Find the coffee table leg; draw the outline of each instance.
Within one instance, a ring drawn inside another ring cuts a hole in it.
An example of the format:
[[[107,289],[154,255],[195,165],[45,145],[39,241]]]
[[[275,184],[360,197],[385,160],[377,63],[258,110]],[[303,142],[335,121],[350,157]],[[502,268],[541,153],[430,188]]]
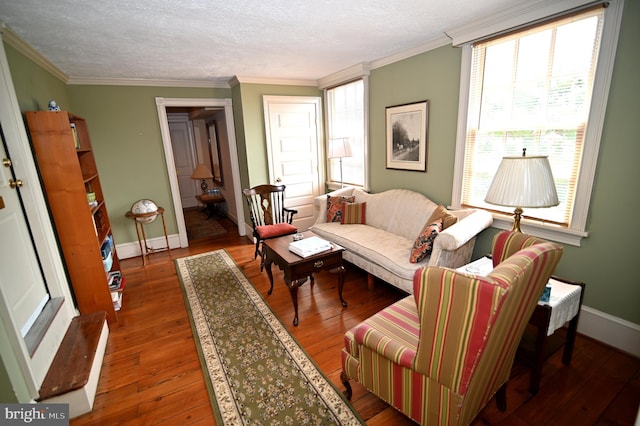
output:
[[[265,254],[265,258],[266,256],[264,267],[265,265],[266,270],[270,283],[270,289],[269,289],[267,294],[271,296],[273,289],[273,278],[271,266],[272,266],[272,261],[268,258],[270,257]]]
[[[347,307],[347,303],[344,299],[342,295],[343,288],[344,284],[344,270],[345,270],[344,266],[340,266],[338,269],[338,287],[339,297],[343,307]]]
[[[285,282],[289,288],[291,297],[294,307],[294,316],[293,325],[298,327],[298,304],[297,295],[299,284],[299,280],[291,280],[293,281],[286,280]]]

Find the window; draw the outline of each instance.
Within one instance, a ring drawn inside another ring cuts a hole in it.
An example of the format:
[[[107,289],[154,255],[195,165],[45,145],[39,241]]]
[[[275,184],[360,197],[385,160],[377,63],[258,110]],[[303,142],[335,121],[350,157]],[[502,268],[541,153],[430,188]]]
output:
[[[366,149],[365,126],[365,79],[359,79],[326,90],[327,132],[327,148],[325,152],[328,152],[328,140],[348,137],[353,156],[342,158],[342,181],[347,184],[366,188]],[[327,178],[329,186],[334,188],[341,182],[340,169],[340,159],[327,158]]]
[[[503,156],[518,156],[525,147],[528,155],[544,155],[549,157],[560,202],[559,206],[543,209],[523,209],[529,225],[540,228],[555,228],[554,232],[576,233],[580,237],[585,236],[586,214],[595,165],[589,158],[596,158],[602,123],[594,125],[593,118],[600,114],[604,117],[604,105],[599,109],[591,104],[610,77],[598,79],[601,44],[606,9],[600,5],[498,36],[478,41],[465,48],[467,69],[462,69],[462,78],[467,80],[466,88],[461,82],[461,91],[468,88],[468,103],[461,111],[460,121],[466,125],[459,127],[453,200],[453,205],[485,208],[498,213],[512,214],[513,209],[484,203],[484,198],[494,175]],[[572,243],[561,238],[554,239]]]

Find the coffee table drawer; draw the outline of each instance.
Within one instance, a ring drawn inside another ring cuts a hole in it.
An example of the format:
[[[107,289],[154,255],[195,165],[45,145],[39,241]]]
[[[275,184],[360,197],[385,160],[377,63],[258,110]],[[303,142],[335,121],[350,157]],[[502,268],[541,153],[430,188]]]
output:
[[[342,252],[336,252],[324,257],[313,259],[309,259],[296,265],[293,269],[295,270],[294,275],[297,277],[304,277],[321,270],[333,269],[342,266]]]

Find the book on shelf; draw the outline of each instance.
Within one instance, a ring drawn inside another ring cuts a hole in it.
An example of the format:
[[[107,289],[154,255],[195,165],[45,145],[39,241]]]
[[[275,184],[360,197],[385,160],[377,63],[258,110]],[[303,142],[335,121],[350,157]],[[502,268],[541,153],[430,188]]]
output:
[[[316,236],[312,237],[306,238],[300,240],[291,242],[289,245],[289,250],[294,253],[304,258],[317,254],[324,251],[330,250],[332,247],[331,243],[327,241]]]
[[[76,149],[79,149],[80,147],[80,142],[77,129],[75,123],[70,123],[70,126],[71,128],[74,141],[74,145]]]
[[[108,286],[111,291],[122,291],[124,288],[125,278],[122,276],[120,271],[112,271],[108,273]]]
[[[96,200],[96,196],[95,192],[87,192],[87,198],[89,206],[93,207],[97,207],[98,205],[98,201]]]
[[[122,300],[123,296],[122,292],[115,291],[111,291],[111,296],[114,308],[115,311],[119,311],[121,309],[122,305]]]

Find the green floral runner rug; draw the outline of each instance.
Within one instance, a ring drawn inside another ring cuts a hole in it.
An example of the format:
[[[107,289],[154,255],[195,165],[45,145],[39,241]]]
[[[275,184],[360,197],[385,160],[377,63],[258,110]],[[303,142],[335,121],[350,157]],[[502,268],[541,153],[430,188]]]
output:
[[[218,250],[175,260],[177,272],[181,280],[205,374],[210,381],[209,391],[218,424],[231,425],[360,425],[364,423],[330,381],[323,375],[255,289],[225,250]]]

